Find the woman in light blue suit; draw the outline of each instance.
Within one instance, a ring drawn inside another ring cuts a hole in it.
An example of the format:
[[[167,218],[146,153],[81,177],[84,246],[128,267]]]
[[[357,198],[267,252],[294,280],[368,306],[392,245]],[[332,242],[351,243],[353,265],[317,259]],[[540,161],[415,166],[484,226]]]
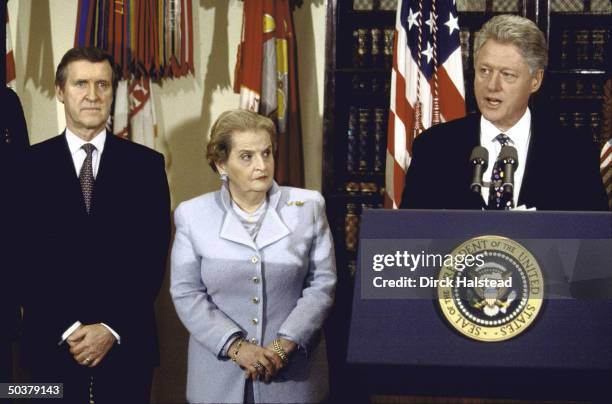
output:
[[[191,403],[236,402],[319,402],[326,398],[328,391],[328,370],[324,337],[321,328],[333,304],[336,276],[333,242],[325,213],[324,200],[318,192],[288,187],[280,187],[273,181],[276,131],[271,119],[243,110],[224,112],[213,125],[206,155],[211,166],[224,180],[221,189],[181,203],[175,211],[176,234],[171,254],[171,293],[179,317],[190,333],[188,360],[187,398]]]

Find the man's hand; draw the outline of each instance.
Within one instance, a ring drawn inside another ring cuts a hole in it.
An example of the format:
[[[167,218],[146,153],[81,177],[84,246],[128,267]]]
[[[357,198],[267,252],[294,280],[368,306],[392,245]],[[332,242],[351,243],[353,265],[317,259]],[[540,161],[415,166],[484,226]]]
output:
[[[76,362],[84,366],[87,366],[92,368],[98,365],[115,343],[116,339],[108,329],[101,324],[93,324],[80,327],[69,336],[67,340],[70,347],[70,351]]]

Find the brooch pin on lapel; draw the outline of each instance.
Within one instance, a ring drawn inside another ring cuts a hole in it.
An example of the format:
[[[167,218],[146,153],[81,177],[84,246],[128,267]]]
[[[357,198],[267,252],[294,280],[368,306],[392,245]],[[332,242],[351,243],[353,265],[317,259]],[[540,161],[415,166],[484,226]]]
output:
[[[302,201],[288,201],[285,203],[289,206],[296,206],[300,207],[304,205],[304,202]]]

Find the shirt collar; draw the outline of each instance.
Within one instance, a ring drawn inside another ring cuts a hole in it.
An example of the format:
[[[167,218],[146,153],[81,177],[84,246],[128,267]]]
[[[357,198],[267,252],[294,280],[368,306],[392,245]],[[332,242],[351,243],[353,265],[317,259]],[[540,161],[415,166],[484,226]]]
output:
[[[511,140],[515,144],[527,144],[530,132],[531,118],[530,108],[527,108],[524,114],[514,126],[504,132]],[[493,143],[496,142],[495,137],[502,132],[483,116],[481,116],[481,121],[480,125],[481,133],[481,137],[484,141]]]
[[[100,156],[103,150],[107,134],[105,129],[104,129],[93,137],[93,138],[90,142],[86,142],[71,131],[70,129],[66,128],[66,138],[71,155],[73,155],[80,150],[82,146],[86,143],[90,143],[94,145],[99,154]]]

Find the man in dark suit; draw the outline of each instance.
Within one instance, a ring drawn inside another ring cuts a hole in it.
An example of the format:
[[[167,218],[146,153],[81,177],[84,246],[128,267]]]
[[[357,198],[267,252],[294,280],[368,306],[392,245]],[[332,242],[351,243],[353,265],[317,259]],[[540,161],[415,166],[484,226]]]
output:
[[[17,310],[16,297],[13,292],[16,288],[14,257],[13,253],[15,246],[14,232],[15,228],[13,199],[14,195],[14,189],[12,176],[14,167],[11,163],[11,153],[0,144],[0,192],[3,196],[0,200],[0,243],[3,247],[0,256],[0,383],[10,382],[12,378],[12,345],[17,317]]]
[[[413,143],[413,158],[407,173],[400,208],[427,209],[501,209],[519,206],[541,210],[607,210],[607,203],[598,165],[598,151],[589,137],[577,135],[561,129],[554,124],[557,118],[531,112],[528,106],[530,97],[540,89],[547,63],[547,47],[544,35],[532,21],[518,16],[502,15],[490,19],[478,33],[474,42],[475,96],[480,113],[433,127],[422,133]],[[507,144],[517,148],[518,166],[515,175],[513,199],[503,200],[503,194],[496,188],[494,167],[502,146]],[[489,155],[488,167],[483,176],[484,184],[480,195],[471,191],[473,168],[469,161],[473,148],[479,145],[486,147]]]
[[[1,248],[0,259],[0,382],[9,382],[12,378],[12,345],[16,334],[18,319],[17,285],[16,276],[18,268],[17,261],[19,257],[17,250],[22,244],[19,235],[19,222],[17,208],[19,176],[22,172],[20,165],[23,161],[24,154],[29,146],[27,130],[22,107],[17,94],[7,87],[1,87],[0,92],[0,103],[3,107],[3,112],[0,116],[0,196],[0,244]]]
[[[67,127],[64,133],[32,147],[28,167],[28,199],[27,213],[33,249],[27,258],[26,297],[24,303],[24,356],[35,382],[64,382],[64,402],[85,403],[92,392],[96,403],[149,402],[152,372],[159,360],[158,344],[153,305],[162,282],[170,236],[169,193],[162,155],[145,147],[116,137],[106,131],[105,126],[110,113],[115,79],[112,59],[97,48],[74,48],[65,54],[56,71],[56,97],[64,106]]]

